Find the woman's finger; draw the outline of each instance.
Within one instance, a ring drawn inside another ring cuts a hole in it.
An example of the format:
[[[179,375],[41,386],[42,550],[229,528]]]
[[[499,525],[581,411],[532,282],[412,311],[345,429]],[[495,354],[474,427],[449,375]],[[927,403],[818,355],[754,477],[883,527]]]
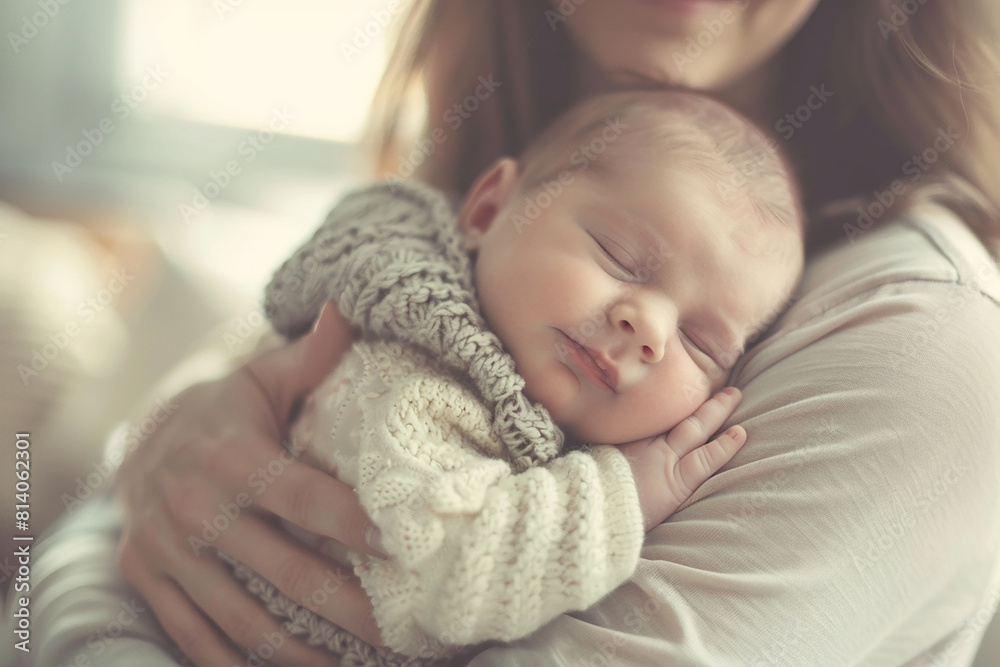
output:
[[[666,436],[666,443],[677,453],[678,458],[682,458],[697,447],[706,443],[707,439],[718,429],[732,413],[743,397],[741,392],[734,387],[728,387],[705,402],[690,416],[672,429]]]
[[[378,556],[384,556],[378,549],[375,527],[360,505],[357,495],[350,486],[323,472],[294,459],[289,454],[282,462],[280,474],[271,476],[271,483],[262,484],[254,499],[261,507],[308,531],[332,538],[359,551]]]
[[[247,649],[281,667],[338,664],[327,652],[306,646],[302,641],[281,632],[281,620],[273,616],[236,581],[232,572],[217,559],[215,550],[205,537],[213,543],[228,530],[239,531],[248,514],[233,517],[229,527],[211,522],[223,530],[209,535],[198,533],[188,535],[188,539],[170,538],[174,533],[166,517],[151,517],[131,529],[136,540],[125,541],[118,556],[123,574],[145,595],[156,596],[167,590],[172,591],[168,608],[178,614],[200,612],[191,623],[181,619],[172,619],[164,626],[176,643],[185,647],[185,655],[203,655],[215,660],[222,645],[230,650]],[[155,557],[147,560],[133,545],[141,542]],[[153,611],[159,616],[161,600],[151,597]],[[169,577],[152,575],[153,570],[174,573]]]
[[[236,525],[241,515],[257,507],[311,532],[330,537],[359,551],[378,556],[384,556],[378,549],[375,527],[360,505],[357,495],[351,487],[331,476],[296,459],[293,454],[271,439],[269,433],[265,431],[220,436],[214,447],[198,459],[200,476],[189,475],[183,478],[162,480],[163,494],[174,523],[166,527],[199,536],[211,525],[222,523]],[[223,495],[208,480],[222,482],[227,492]]]
[[[300,380],[300,389],[311,391],[336,368],[345,353],[350,347],[354,334],[350,321],[341,314],[334,301],[329,301],[323,307],[311,332],[305,336],[292,347],[299,358]]]
[[[374,619],[371,602],[350,570],[325,558],[256,516],[248,515],[241,518],[239,524],[219,536],[216,545],[223,551],[230,554],[239,554],[239,559],[295,602],[315,612],[373,646],[381,646],[381,636]]]
[[[296,401],[315,388],[339,363],[343,356],[350,348],[354,333],[349,322],[338,310],[335,303],[330,300],[322,310],[312,331],[290,344],[250,360],[244,367],[257,380],[272,406],[273,415],[282,423],[286,421]]]
[[[120,567],[127,578],[150,606],[164,630],[186,657],[199,667],[231,667],[245,664],[245,657],[230,644],[172,580],[152,575],[135,551],[126,549],[119,556]]]
[[[337,661],[327,652],[307,645],[297,638],[282,630],[284,619],[280,619],[267,611],[246,589],[235,580],[229,567],[212,555],[206,553],[184,570],[185,576],[179,583],[189,599],[203,611],[236,646],[249,650],[254,655],[282,667],[337,666]]]

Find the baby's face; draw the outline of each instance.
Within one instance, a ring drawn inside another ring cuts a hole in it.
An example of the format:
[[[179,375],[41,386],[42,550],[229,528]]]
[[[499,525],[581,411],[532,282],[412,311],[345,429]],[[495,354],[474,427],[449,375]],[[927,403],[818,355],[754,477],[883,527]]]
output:
[[[801,242],[796,232],[738,219],[705,186],[703,177],[678,168],[653,170],[636,168],[624,178],[579,174],[556,197],[541,195],[545,190],[510,196],[473,247],[478,251],[475,274],[483,314],[514,359],[530,398],[543,404],[572,439],[595,443],[624,443],[664,433],[683,420],[723,385],[744,344],[779,312],[798,278]],[[541,204],[540,213],[527,205],[529,201]]]

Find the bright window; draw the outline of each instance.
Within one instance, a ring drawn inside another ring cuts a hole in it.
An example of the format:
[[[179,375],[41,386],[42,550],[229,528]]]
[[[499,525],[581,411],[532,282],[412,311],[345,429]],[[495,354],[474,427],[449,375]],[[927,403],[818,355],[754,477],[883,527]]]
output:
[[[326,0],[122,0],[120,85],[126,90],[141,81],[148,66],[157,66],[167,75],[162,85],[140,107],[141,113],[164,115],[202,123],[258,129],[278,109],[286,109],[295,119],[284,132],[295,135],[348,142],[357,140],[387,56],[387,45],[407,3],[387,0],[353,0],[346,2]]]

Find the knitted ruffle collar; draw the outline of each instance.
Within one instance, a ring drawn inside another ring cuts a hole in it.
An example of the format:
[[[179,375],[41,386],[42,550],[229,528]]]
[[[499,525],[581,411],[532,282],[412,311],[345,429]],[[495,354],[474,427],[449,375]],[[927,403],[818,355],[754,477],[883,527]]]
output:
[[[496,335],[489,331],[479,309],[473,281],[472,261],[463,245],[454,210],[444,194],[419,183],[401,181],[362,188],[349,193],[333,210],[313,237],[278,269],[266,290],[265,311],[277,331],[292,337],[307,332],[325,301],[334,300],[342,314],[367,335],[392,339],[421,348],[444,364],[473,388],[492,412],[494,433],[505,445],[510,463],[519,471],[546,462],[561,453],[564,437],[545,408],[530,401],[524,393],[524,381]]]

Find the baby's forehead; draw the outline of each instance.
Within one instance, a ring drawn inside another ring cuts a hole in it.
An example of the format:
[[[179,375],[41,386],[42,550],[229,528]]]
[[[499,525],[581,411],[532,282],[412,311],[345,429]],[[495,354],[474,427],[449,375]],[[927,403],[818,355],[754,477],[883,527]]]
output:
[[[593,196],[590,201],[592,206],[616,212],[632,226],[649,228],[657,235],[676,237],[707,230],[721,234],[730,234],[745,229],[741,234],[752,234],[762,227],[763,220],[748,197],[737,194],[724,195],[713,181],[712,175],[687,164],[682,160],[664,160],[660,156],[656,160],[644,161],[638,158],[618,168],[613,167],[591,174]]]
[[[735,207],[703,193],[695,193],[696,188],[687,186],[681,194],[697,207],[701,196],[702,214],[667,224],[663,238],[668,245],[667,252],[693,253],[686,261],[676,262],[681,272],[674,279],[700,285],[709,304],[726,313],[741,334],[740,346],[768,327],[784,309],[801,276],[804,259],[803,240],[799,228],[764,214],[752,205]]]
[[[752,339],[772,324],[788,305],[802,274],[804,262],[804,253],[802,243],[798,233],[790,228],[772,223],[762,225],[763,233],[754,234],[738,229],[728,236],[739,250],[739,256],[743,258],[737,262],[739,276],[735,281],[734,295],[751,307],[743,309],[747,322],[744,326],[746,340]]]
[[[760,321],[764,311],[774,311],[775,303],[785,301],[801,274],[803,259],[803,242],[798,228],[768,217],[751,205],[735,207],[717,198],[709,188],[695,185],[704,178],[688,175],[644,202],[634,202],[628,189],[610,194],[614,184],[596,190],[591,205],[594,214],[606,219],[627,241],[639,264],[648,268],[664,266],[661,262],[669,262],[669,280],[702,285],[706,293],[726,300],[733,299],[733,309],[741,314],[740,320]]]

